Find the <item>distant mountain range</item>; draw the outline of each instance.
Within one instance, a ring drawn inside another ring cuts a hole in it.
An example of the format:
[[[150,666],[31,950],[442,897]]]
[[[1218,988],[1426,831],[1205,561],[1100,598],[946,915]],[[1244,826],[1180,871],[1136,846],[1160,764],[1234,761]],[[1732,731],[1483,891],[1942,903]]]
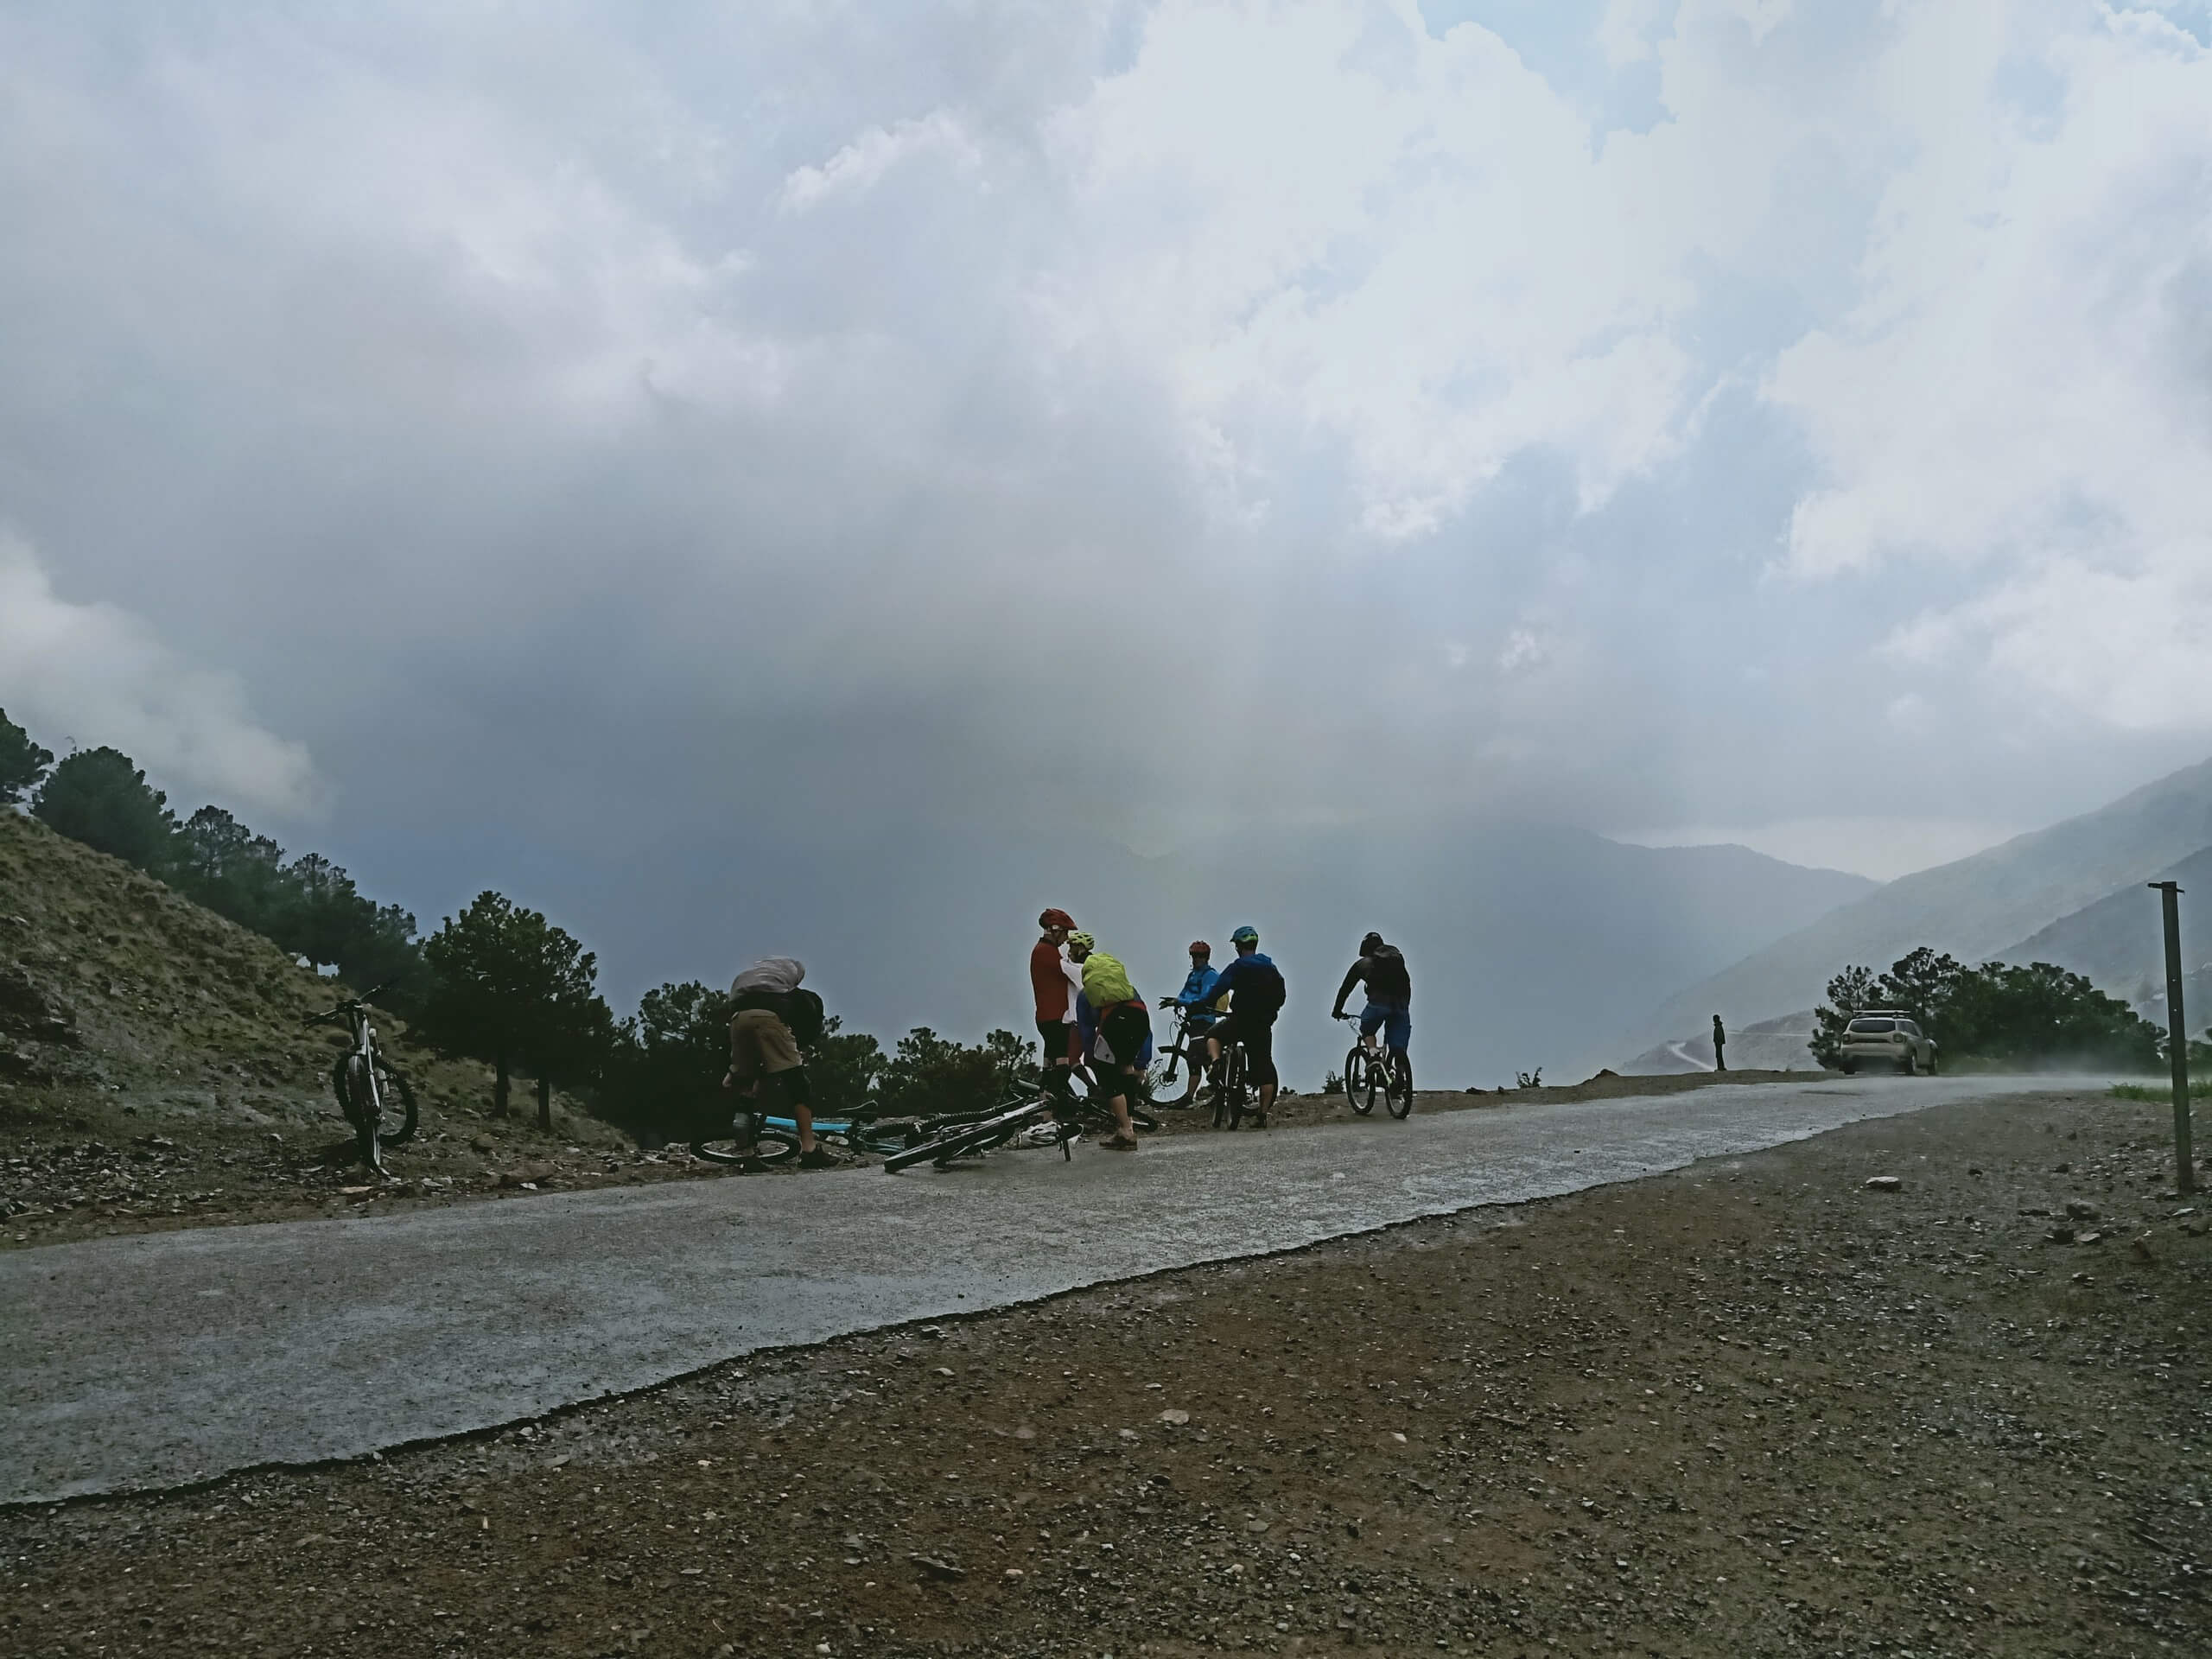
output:
[[[2019,837],[1963,860],[1901,878],[1840,907],[1678,993],[1624,1030],[1611,1052],[1639,1058],[1704,1032],[1714,1011],[1742,1027],[1800,1014],[1821,1001],[1827,980],[1848,963],[1884,969],[1916,945],[1926,944],[1969,962],[2050,960],[2083,973],[2113,994],[2134,1000],[2145,976],[2163,982],[2157,901],[2142,884],[2171,871],[2190,870],[2202,894],[2197,912],[2212,916],[2212,760],[2147,785],[2098,810]]]
[[[1168,857],[1146,857],[1085,833],[1077,816],[1054,834],[886,820],[828,826],[817,842],[731,857],[666,851],[652,869],[567,873],[557,884],[577,896],[560,918],[600,951],[609,990],[621,1005],[659,978],[727,980],[747,959],[772,951],[799,955],[831,1011],[889,1045],[914,1024],[971,1040],[992,1026],[1031,1033],[1026,961],[1039,908],[1061,905],[1127,965],[1147,1000],[1179,989],[1192,938],[1207,938],[1225,962],[1230,928],[1250,920],[1290,982],[1276,1049],[1290,1084],[1312,1090],[1344,1055],[1349,1035],[1327,1020],[1330,1000],[1369,927],[1403,947],[1414,975],[1414,1058],[1420,1080],[1437,1087],[1510,1083],[1516,1070],[1544,1067],[1548,1077],[1586,1074],[1607,1059],[1603,1042],[1667,988],[1695,980],[1874,887],[1865,877],[1796,867],[1738,847],[1645,848],[1560,826],[1473,819],[1426,831],[1250,824],[1226,841]],[[646,882],[686,895],[679,909],[645,902]]]

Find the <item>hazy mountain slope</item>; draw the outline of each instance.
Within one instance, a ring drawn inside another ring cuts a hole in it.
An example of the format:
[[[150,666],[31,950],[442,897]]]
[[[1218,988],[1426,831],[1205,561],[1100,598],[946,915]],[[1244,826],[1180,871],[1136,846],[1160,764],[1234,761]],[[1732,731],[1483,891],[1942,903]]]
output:
[[[700,858],[683,872],[693,900],[680,915],[649,915],[626,896],[620,871],[562,884],[594,895],[594,910],[562,919],[601,951],[613,992],[623,1000],[662,977],[726,980],[744,958],[777,950],[800,955],[834,1013],[887,1040],[916,1023],[969,1038],[993,1025],[1029,1030],[1026,958],[1039,908],[1060,904],[1129,965],[1140,993],[1154,999],[1179,987],[1188,941],[1204,936],[1226,957],[1230,929],[1250,919],[1292,984],[1277,1050],[1294,1085],[1313,1088],[1347,1045],[1326,1008],[1363,931],[1375,926],[1404,947],[1415,975],[1415,1065],[1435,1085],[1510,1081],[1514,1070],[1542,1065],[1554,1077],[1599,1065],[1600,1041],[1669,985],[1700,976],[1872,887],[1862,877],[1802,869],[1737,848],[1644,849],[1555,826],[1471,822],[1447,834],[1288,831],[1262,823],[1231,843],[1170,859],[1143,858],[1072,828],[1046,836],[992,835],[889,822],[836,827],[820,841],[739,868]]]
[[[2160,899],[2145,885],[2149,880],[2177,880],[2183,890],[2181,910],[2185,1009],[2192,1032],[2212,1023],[2212,1008],[2204,999],[2212,984],[2212,845],[2133,882],[2012,945],[1994,952],[1995,958],[2011,963],[2050,962],[2081,974],[2162,1024],[2164,1020],[2165,973]]]
[[[2156,781],[2098,810],[2024,836],[1961,861],[1898,879],[1671,996],[1618,1036],[1611,1052],[1627,1054],[1701,1028],[1716,1010],[1735,1024],[1768,1019],[1818,1003],[1828,978],[1848,963],[1885,968],[1915,945],[1926,944],[1967,960],[1982,961],[2128,883],[2142,880],[2212,842],[2212,760]]]

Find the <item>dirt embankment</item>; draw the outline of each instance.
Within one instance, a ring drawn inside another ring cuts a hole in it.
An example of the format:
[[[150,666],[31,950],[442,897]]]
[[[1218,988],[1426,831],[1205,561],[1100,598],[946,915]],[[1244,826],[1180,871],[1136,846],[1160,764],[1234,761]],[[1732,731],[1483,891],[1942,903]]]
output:
[[[571,1185],[667,1178],[665,1160],[643,1157],[625,1136],[556,1096],[553,1135],[540,1135],[529,1117],[488,1118],[491,1077],[482,1065],[442,1059],[409,1044],[404,1022],[380,1014],[378,1031],[416,1084],[423,1116],[420,1142],[394,1155],[402,1182],[370,1190],[331,1092],[330,1069],[345,1034],[300,1023],[343,995],[337,985],[299,967],[271,942],[224,919],[118,861],[90,850],[11,810],[0,810],[0,1249],[172,1227],[285,1218],[374,1203],[411,1205]],[[518,1090],[518,1111],[535,1106]]]
[[[0,1648],[25,1654],[942,1655],[1268,1653],[2006,1656],[2212,1651],[2208,1299],[2212,1257],[2198,1208],[2168,1198],[2158,1107],[2043,1096],[1875,1122],[1752,1157],[1512,1210],[1481,1211],[1258,1262],[1178,1272],[1033,1306],[802,1350],[490,1436],[306,1472],[245,1475],[178,1497],[90,1503],[0,1516],[0,1558],[12,1562]]]

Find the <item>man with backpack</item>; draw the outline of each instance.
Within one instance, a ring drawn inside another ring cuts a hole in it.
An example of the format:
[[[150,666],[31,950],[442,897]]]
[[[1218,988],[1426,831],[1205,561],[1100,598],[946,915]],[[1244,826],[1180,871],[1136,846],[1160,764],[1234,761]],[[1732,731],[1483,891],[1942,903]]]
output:
[[[824,1033],[824,1008],[820,996],[800,988],[805,969],[796,958],[766,957],[737,976],[731,986],[731,1064],[722,1087],[751,1097],[748,1108],[738,1113],[738,1141],[749,1151],[760,1117],[779,1102],[789,1109],[797,1127],[801,1168],[833,1167],[840,1161],[815,1141],[812,1122],[810,1086],[802,1051],[817,1046]],[[745,1166],[749,1172],[760,1167],[748,1158]]]
[[[1230,935],[1237,955],[1217,976],[1211,1000],[1217,1007],[1227,997],[1227,1014],[1208,1031],[1209,1068],[1217,1068],[1226,1044],[1241,1042],[1248,1056],[1249,1077],[1258,1086],[1258,1116],[1263,1128],[1279,1090],[1279,1077],[1271,1052],[1274,1026],[1287,997],[1284,976],[1269,957],[1258,950],[1259,937],[1255,929],[1244,925]]]
[[[1344,1003],[1355,986],[1364,982],[1368,1000],[1357,1022],[1362,1039],[1372,1050],[1376,1032],[1381,1030],[1386,1046],[1395,1057],[1404,1058],[1410,1041],[1410,975],[1402,952],[1385,943],[1379,932],[1370,931],[1361,941],[1359,957],[1348,971],[1336,995],[1332,1018],[1343,1018]]]

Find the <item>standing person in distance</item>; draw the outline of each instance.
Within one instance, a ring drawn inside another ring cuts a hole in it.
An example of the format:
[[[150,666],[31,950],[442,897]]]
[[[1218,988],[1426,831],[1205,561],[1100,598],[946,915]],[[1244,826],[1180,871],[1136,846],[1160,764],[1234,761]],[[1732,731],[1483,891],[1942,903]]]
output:
[[[833,1167],[840,1161],[816,1141],[812,1124],[810,1084],[801,1049],[817,1046],[824,1033],[824,1007],[818,995],[799,988],[805,972],[802,963],[791,957],[767,957],[740,973],[732,982],[731,1063],[721,1086],[750,1097],[738,1139],[747,1156],[743,1167],[751,1172],[761,1167],[752,1157],[759,1120],[779,1101],[788,1108],[796,1124],[802,1168]]]
[[[1378,1029],[1394,1060],[1406,1060],[1410,1039],[1410,976],[1402,952],[1385,943],[1379,932],[1370,931],[1361,939],[1360,954],[1339,985],[1331,1018],[1343,1019],[1344,1005],[1354,986],[1365,983],[1367,1001],[1357,1020],[1361,1039],[1372,1052]]]
[[[1259,935],[1254,927],[1243,925],[1231,934],[1237,955],[1217,976],[1213,992],[1214,1005],[1219,1007],[1225,994],[1228,997],[1227,1013],[1208,1033],[1209,1065],[1215,1072],[1215,1089],[1220,1088],[1217,1069],[1225,1043],[1239,1040],[1244,1047],[1250,1064],[1250,1076],[1258,1087],[1260,1125],[1265,1128],[1280,1086],[1272,1051],[1273,1027],[1287,999],[1287,985],[1277,965],[1258,950]]]
[[[1100,1143],[1105,1149],[1135,1152],[1139,1145],[1129,1116],[1128,1094],[1138,1085],[1139,1070],[1150,1039],[1150,1022],[1146,1003],[1138,996],[1121,961],[1097,949],[1090,934],[1078,931],[1068,937],[1069,955],[1083,971],[1083,997],[1095,1013],[1097,1027],[1094,1099],[1103,1094],[1116,1122],[1116,1134]]]
[[[1725,1059],[1726,1030],[1721,1016],[1716,1012],[1712,1017],[1712,1037],[1715,1057],[1715,1070],[1724,1074],[1728,1070]]]
[[[1075,926],[1065,911],[1052,906],[1041,912],[1038,921],[1042,933],[1030,952],[1030,967],[1036,1027],[1039,1037],[1044,1084],[1047,1090],[1065,1099],[1071,1094],[1071,1074],[1077,1038],[1072,976],[1062,950]]]

